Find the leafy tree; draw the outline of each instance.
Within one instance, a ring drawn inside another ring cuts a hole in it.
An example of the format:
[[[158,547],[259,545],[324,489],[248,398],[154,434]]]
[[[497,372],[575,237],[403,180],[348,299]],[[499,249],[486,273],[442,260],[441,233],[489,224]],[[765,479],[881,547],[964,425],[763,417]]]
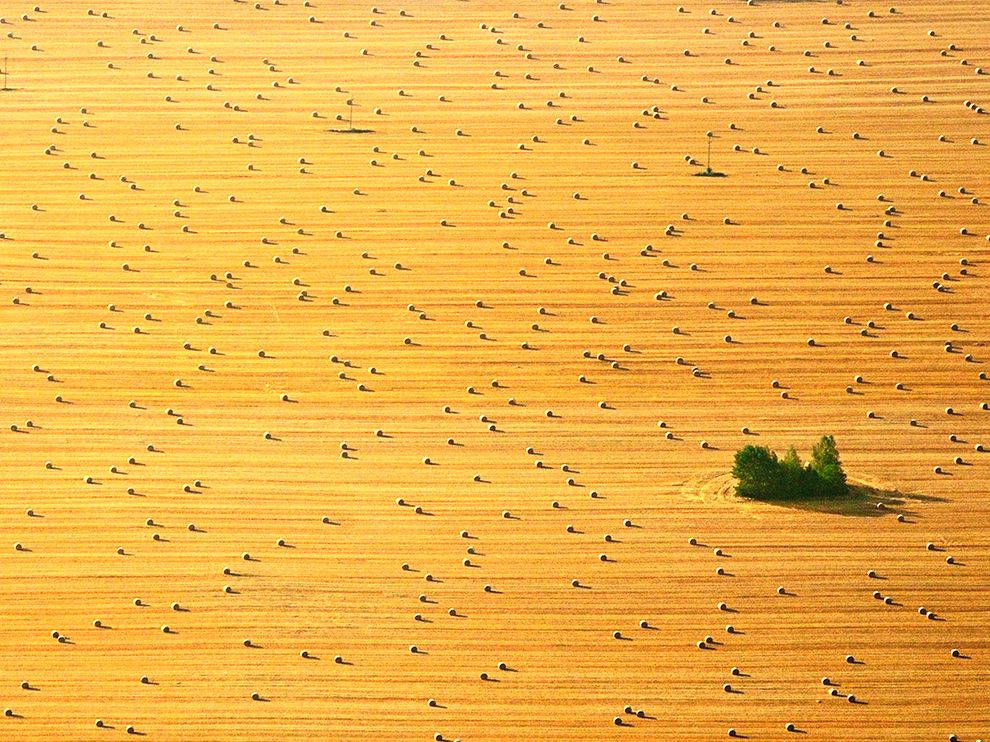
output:
[[[842,468],[837,447],[833,435],[822,436],[812,450],[811,469],[817,473],[823,488],[823,494],[827,496],[835,496],[845,494],[848,489],[845,473]]]
[[[830,435],[826,435],[821,437],[812,449],[812,453],[811,466],[817,471],[821,471],[824,467],[840,464],[839,454],[835,442],[834,437]]]
[[[779,467],[776,454],[767,447],[748,445],[737,452],[732,473],[738,479],[737,492],[740,496],[752,498],[774,498],[778,490],[778,475]]]
[[[779,469],[777,475],[782,496],[792,493],[800,492],[805,479],[805,471],[804,466],[793,444],[779,462]]]
[[[737,452],[732,472],[738,481],[736,492],[742,497],[765,500],[794,500],[818,497],[835,497],[845,494],[848,489],[833,436],[823,436],[813,448],[811,462],[805,465],[792,445],[781,459],[770,448],[747,445]]]

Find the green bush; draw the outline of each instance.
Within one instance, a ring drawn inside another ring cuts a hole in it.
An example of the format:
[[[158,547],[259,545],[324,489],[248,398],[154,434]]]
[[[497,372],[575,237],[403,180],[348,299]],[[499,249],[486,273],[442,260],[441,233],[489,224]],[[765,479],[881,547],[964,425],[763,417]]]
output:
[[[736,491],[739,496],[758,500],[782,501],[841,496],[847,492],[846,476],[842,468],[837,448],[833,436],[823,436],[813,448],[811,461],[807,464],[803,463],[792,445],[782,459],[768,447],[748,445],[737,451],[732,472],[738,481]]]

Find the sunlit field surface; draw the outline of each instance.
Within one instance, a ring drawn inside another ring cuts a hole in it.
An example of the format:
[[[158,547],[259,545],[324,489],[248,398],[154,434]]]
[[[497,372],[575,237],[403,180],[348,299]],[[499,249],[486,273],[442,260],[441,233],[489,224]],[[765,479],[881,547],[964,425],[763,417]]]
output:
[[[473,742],[644,740],[934,740],[990,738],[990,308],[990,129],[990,29],[978,2],[733,2],[414,0],[290,2],[55,0],[0,5],[7,90],[0,92],[0,534],[0,740],[105,740],[137,735],[163,742],[320,739]],[[732,455],[746,443],[807,453],[821,434],[834,434],[855,492],[841,502],[788,507],[742,501],[733,495]]]

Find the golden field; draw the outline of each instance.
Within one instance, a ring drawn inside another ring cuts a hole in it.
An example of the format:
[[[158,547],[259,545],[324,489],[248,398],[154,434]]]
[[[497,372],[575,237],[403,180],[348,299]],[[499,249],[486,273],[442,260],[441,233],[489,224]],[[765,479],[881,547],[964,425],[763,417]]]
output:
[[[975,3],[760,2],[717,3],[459,0],[163,3],[61,1],[0,5],[8,89],[0,93],[0,455],[5,485],[0,507],[0,709],[0,740],[105,740],[130,733],[156,740],[713,740],[735,733],[750,740],[974,740],[990,736],[990,502],[988,246],[990,59],[987,23]],[[731,457],[746,442],[807,451],[823,433],[834,433],[851,479],[873,488],[826,512],[745,502],[732,496]],[[715,178],[702,178],[710,131]]]

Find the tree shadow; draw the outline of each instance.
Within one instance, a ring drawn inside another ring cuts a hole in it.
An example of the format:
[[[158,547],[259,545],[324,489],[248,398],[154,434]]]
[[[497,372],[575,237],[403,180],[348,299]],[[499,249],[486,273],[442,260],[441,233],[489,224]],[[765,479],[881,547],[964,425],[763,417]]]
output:
[[[915,515],[911,508],[911,503],[942,503],[949,502],[946,498],[918,493],[906,493],[896,489],[888,489],[862,484],[850,484],[848,491],[845,495],[831,498],[817,497],[788,501],[760,501],[786,508],[851,517],[877,518],[901,514],[909,518]]]

